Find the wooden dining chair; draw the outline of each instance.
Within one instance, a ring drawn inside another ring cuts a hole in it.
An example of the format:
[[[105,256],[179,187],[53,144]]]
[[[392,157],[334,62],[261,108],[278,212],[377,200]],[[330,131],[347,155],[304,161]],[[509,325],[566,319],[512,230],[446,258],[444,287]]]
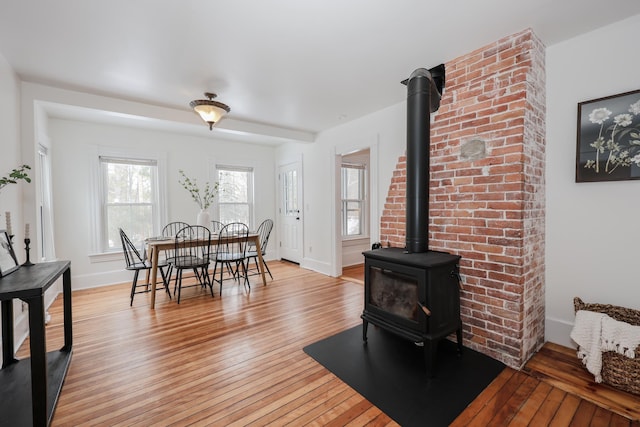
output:
[[[203,287],[209,287],[212,297],[214,296],[212,282],[208,270],[210,259],[211,234],[208,228],[203,226],[194,225],[192,226],[187,226],[178,231],[175,236],[174,255],[170,263],[175,270],[174,295],[177,293],[177,302],[180,303],[182,288],[198,286]],[[192,270],[197,280],[195,284],[187,286],[183,286],[183,272],[186,270]],[[187,241],[196,241],[201,242],[197,245],[193,245],[183,244]]]
[[[222,293],[222,285],[224,280],[224,271],[230,272],[232,279],[240,281],[242,278],[244,285],[250,289],[250,284],[247,275],[245,261],[248,243],[248,237],[249,231],[247,225],[242,223],[231,223],[224,226],[218,234],[218,239],[216,243],[216,252],[214,258],[213,280],[218,282],[220,286],[220,296]],[[219,270],[219,278],[215,277]]]
[[[137,284],[140,271],[149,271],[152,267],[150,262],[140,255],[139,251],[131,241],[124,231],[120,227],[119,231],[127,270],[134,271],[134,275],[131,288],[130,297],[130,306],[132,306],[135,294],[150,292],[151,286],[149,283],[143,284]],[[165,290],[171,299],[171,294],[169,290],[169,275],[163,270],[169,266],[164,260],[164,262],[157,264],[161,274]],[[138,290],[138,288],[142,288],[143,286],[146,290]],[[157,288],[158,290],[162,288]]]

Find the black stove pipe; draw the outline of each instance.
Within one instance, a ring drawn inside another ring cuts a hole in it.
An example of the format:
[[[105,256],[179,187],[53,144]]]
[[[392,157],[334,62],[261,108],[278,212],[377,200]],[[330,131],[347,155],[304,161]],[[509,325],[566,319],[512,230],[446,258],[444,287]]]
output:
[[[428,244],[430,161],[430,114],[438,110],[445,79],[445,69],[443,64],[429,70],[422,68],[416,69],[407,80],[401,82],[407,85],[407,139],[406,164],[406,253],[420,253],[428,251]]]

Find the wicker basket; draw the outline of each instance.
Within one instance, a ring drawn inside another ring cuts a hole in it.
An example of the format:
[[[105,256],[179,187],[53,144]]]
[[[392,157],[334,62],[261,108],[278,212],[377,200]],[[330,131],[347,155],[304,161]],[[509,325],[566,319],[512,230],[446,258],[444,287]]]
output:
[[[640,395],[640,345],[635,350],[637,357],[632,359],[613,351],[603,352],[602,367],[601,375],[604,383],[628,392]],[[606,314],[616,320],[628,323],[636,326],[640,326],[640,310],[636,310],[613,305],[601,304],[590,304],[584,303],[580,298],[574,297],[574,307],[575,311],[584,310]]]

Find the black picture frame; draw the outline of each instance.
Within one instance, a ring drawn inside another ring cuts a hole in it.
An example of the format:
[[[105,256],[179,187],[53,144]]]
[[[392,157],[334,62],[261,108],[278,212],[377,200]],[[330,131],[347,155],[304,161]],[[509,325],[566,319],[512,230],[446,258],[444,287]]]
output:
[[[576,170],[575,178],[576,182],[588,182],[633,180],[640,179],[640,90],[636,90],[578,103],[577,131]]]
[[[18,269],[20,267],[17,260],[15,253],[13,249],[11,240],[6,230],[0,230],[0,277],[3,277]]]

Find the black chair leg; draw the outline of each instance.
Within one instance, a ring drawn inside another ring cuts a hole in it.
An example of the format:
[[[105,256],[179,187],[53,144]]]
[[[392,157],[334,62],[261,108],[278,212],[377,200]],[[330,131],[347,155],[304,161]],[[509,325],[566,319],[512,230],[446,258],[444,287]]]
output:
[[[202,285],[202,280],[200,276],[200,274],[196,268],[193,268],[194,276],[198,282]]]
[[[183,270],[182,269],[178,269],[176,273],[176,280],[178,293],[177,300],[178,305],[180,302],[181,294],[182,274]],[[175,293],[175,288],[174,290],[174,295]]]
[[[273,280],[273,277],[266,262],[266,260],[265,262],[263,258],[263,265],[266,270],[268,273],[271,279]]]
[[[234,271],[231,266],[230,262],[226,262],[225,264],[227,269],[227,272],[234,277],[234,281],[236,276],[236,275]]]
[[[131,291],[130,298],[130,306],[132,306],[133,301],[135,294],[139,272],[139,270],[135,270],[134,272],[134,276],[133,278]]]
[[[171,300],[171,294],[169,289],[170,277],[164,272],[163,268],[160,268],[160,272],[162,277],[163,283],[165,290]]]
[[[214,262],[214,268],[211,276],[212,280],[212,284],[216,281],[215,277],[216,277],[218,263],[216,262]]]
[[[247,286],[250,291],[251,288],[250,283],[248,277],[248,271],[247,264],[246,266],[244,260],[242,260],[241,263],[243,269],[244,277],[244,282],[245,286]],[[248,265],[248,260],[247,263]]]
[[[220,296],[222,296],[222,288],[223,278],[224,266],[221,266],[220,271]]]
[[[208,273],[208,266],[204,266],[206,267],[203,267],[203,275],[205,276],[206,284],[210,287],[210,291],[213,298],[214,297],[213,288],[213,284],[211,278]]]
[[[170,285],[171,278],[173,271],[173,265],[169,263],[167,273],[166,272],[167,277],[167,280]]]
[[[176,294],[178,286],[178,282],[179,274],[180,270],[176,269],[175,277],[174,282],[174,286],[173,295],[176,296]]]

